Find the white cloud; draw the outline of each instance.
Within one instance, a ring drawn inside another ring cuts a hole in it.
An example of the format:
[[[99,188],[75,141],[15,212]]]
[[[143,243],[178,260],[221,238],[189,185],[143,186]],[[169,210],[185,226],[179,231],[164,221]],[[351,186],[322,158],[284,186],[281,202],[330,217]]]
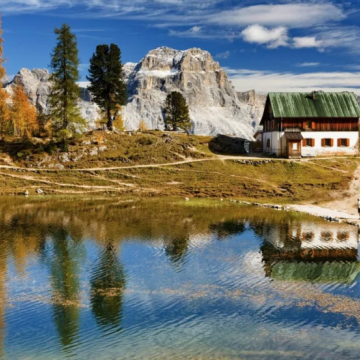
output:
[[[86,81],[80,81],[76,83],[80,86],[78,87],[85,88],[86,88],[90,86],[90,82]]]
[[[195,34],[201,32],[201,29],[203,29],[199,26],[195,26],[191,28],[190,31],[190,32]]]
[[[210,34],[203,33],[202,29],[203,28],[199,26],[195,26],[187,30],[181,31],[170,30],[169,33],[169,35],[173,36],[184,37],[190,37],[203,38],[207,38],[212,37],[208,35]]]
[[[89,10],[96,9],[105,11],[110,15],[122,14],[141,10],[148,15],[152,9],[164,9],[165,6],[177,8],[206,9],[223,0],[214,0],[203,2],[199,2],[195,3],[191,0],[1,0],[0,5],[0,11],[6,13],[11,13],[36,12],[56,9],[62,7],[66,7],[74,9],[76,7],[82,7]],[[83,14],[83,9],[78,12]],[[99,13],[97,15],[99,16],[104,15]]]
[[[215,55],[215,58],[224,59],[230,58],[229,57],[231,53],[229,52],[231,51],[224,51],[226,52],[222,52]]]
[[[320,63],[316,62],[305,62],[303,63],[297,64],[298,67],[316,67],[321,65]]]
[[[288,46],[288,40],[287,29],[283,27],[279,27],[272,29],[268,29],[265,27],[258,25],[252,25],[243,30],[241,33],[243,40],[250,43],[262,44],[266,44],[270,48],[277,48],[280,46]]]
[[[88,71],[90,64],[86,63],[81,63],[78,68],[80,72],[83,72]]]
[[[303,73],[302,74],[261,71],[241,69],[232,69],[228,72],[230,81],[231,80],[237,91],[246,91],[249,89],[254,89],[259,92],[295,92],[299,91],[308,92],[315,90],[334,91],[352,91],[360,95],[360,72],[325,72]]]
[[[340,21],[346,17],[342,9],[330,3],[322,3],[318,4],[310,3],[300,3],[296,4],[259,5],[224,11],[213,15],[209,18],[209,22],[219,24],[244,26],[256,24],[273,27],[279,26],[283,26],[291,28],[299,28],[317,26],[324,24],[330,21]]]
[[[322,48],[325,46],[324,45],[323,41],[319,40],[317,40],[315,36],[311,36],[306,37],[297,37],[293,38],[293,46],[296,48]]]

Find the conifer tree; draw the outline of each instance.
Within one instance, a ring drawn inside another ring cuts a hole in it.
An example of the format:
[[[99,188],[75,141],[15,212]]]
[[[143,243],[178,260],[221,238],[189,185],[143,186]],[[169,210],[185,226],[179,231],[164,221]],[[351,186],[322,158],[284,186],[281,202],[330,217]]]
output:
[[[51,66],[53,71],[51,76],[52,86],[49,98],[51,109],[51,117],[54,122],[55,130],[68,130],[74,132],[81,127],[85,125],[85,121],[81,116],[77,104],[80,94],[80,89],[76,82],[80,79],[78,68],[79,64],[78,50],[77,45],[77,40],[75,35],[71,33],[70,28],[66,23],[60,29],[55,27],[55,33],[57,36],[57,44],[54,49],[52,55]]]
[[[126,86],[122,78],[122,71],[121,52],[118,46],[112,43],[110,46],[106,45],[98,45],[95,52],[90,60],[89,76],[87,78],[90,82],[89,90],[93,96],[94,101],[106,115],[107,121],[107,126],[109,130],[113,130],[113,121],[117,116],[120,108],[121,111],[121,106],[126,105],[127,97],[126,90]]]
[[[175,91],[167,95],[164,106],[165,120],[165,129],[168,130],[176,131],[180,129],[184,130],[187,133],[189,133],[191,129],[191,124],[189,112],[189,109],[184,98],[181,93]]]
[[[5,80],[5,76],[6,74],[5,69],[3,65],[5,61],[3,57],[3,41],[2,34],[1,19],[1,15],[0,17],[0,138],[2,139],[6,131],[8,130],[10,117],[9,116],[9,111],[8,106],[6,101],[9,96],[8,95],[5,91],[3,87],[3,83]]]
[[[13,134],[16,136],[29,137],[38,129],[36,109],[34,105],[30,103],[28,98],[25,93],[22,85],[18,85],[14,88],[14,92],[12,100],[11,111],[10,115],[13,128]]]

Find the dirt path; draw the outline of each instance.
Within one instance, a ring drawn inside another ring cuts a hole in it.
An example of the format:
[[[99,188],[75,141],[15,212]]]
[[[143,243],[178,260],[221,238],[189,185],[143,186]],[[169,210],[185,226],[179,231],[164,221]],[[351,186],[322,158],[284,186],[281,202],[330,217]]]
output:
[[[143,168],[153,168],[162,167],[173,166],[197,162],[214,161],[235,160],[239,160],[262,161],[267,160],[283,162],[311,162],[319,160],[326,160],[333,159],[333,157],[315,158],[317,159],[312,158],[298,159],[280,159],[263,157],[237,156],[218,155],[215,157],[201,159],[197,159],[189,158],[185,160],[174,162],[168,163],[152,164],[134,165],[126,166],[104,167],[98,167],[74,169],[64,168],[65,169],[43,168],[28,168],[20,167],[13,165],[0,165],[0,169],[14,170],[18,170],[30,172],[36,172],[43,171],[47,172],[51,171],[55,172],[64,171],[80,172],[87,171],[107,171],[128,169]],[[347,157],[338,157],[335,159],[345,158]],[[331,170],[336,170],[342,172],[342,170],[334,169]]]
[[[321,206],[313,205],[289,205],[289,207],[297,211],[308,213],[312,215],[319,216],[329,216],[335,218],[350,220],[359,220],[357,209],[357,199],[360,198],[360,165],[356,170],[353,175],[353,179],[350,184],[349,190],[343,193],[339,194],[340,199],[321,204]]]

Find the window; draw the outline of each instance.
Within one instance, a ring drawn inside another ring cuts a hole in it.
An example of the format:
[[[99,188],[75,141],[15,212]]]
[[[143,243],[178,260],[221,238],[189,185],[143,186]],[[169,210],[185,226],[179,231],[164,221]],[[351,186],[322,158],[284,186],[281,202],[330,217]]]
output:
[[[338,147],[349,147],[350,145],[350,139],[338,139]]]
[[[322,139],[322,147],[332,147],[334,145],[334,141],[333,139],[325,138],[327,139]]]
[[[292,149],[294,150],[298,150],[298,143],[294,142],[292,145]]]
[[[333,233],[329,231],[325,231],[321,232],[321,241],[327,242],[332,241],[333,241]]]
[[[303,146],[312,147],[315,145],[315,139],[307,138],[308,139],[304,139]]]
[[[306,129],[312,129],[312,122],[311,121],[307,121],[306,124]]]
[[[337,235],[337,240],[340,241],[347,241],[350,237],[349,233],[347,232],[338,232]]]
[[[304,241],[311,242],[315,237],[314,233],[310,232],[306,232],[302,234],[301,240]]]
[[[270,148],[270,139],[267,139],[267,143],[266,143],[268,148]]]

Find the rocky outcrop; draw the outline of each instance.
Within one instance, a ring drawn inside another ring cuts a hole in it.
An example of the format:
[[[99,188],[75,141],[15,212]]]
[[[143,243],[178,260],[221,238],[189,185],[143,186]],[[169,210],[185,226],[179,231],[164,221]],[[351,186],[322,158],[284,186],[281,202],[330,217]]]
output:
[[[179,51],[164,47],[150,51],[136,66],[126,67],[126,78],[128,82],[129,103],[124,110],[124,118],[127,129],[136,129],[143,119],[149,128],[155,128],[163,129],[163,104],[167,95],[173,91],[180,91],[188,102],[193,127],[193,133],[205,135],[215,135],[219,133],[231,134],[247,138],[251,138],[259,122],[260,104],[257,100],[254,92],[253,98],[242,96],[236,92],[229,81],[226,73],[208,52],[195,48],[184,51]]]
[[[4,89],[12,96],[14,86],[18,85],[22,85],[31,102],[40,110],[47,114],[48,114],[50,109],[48,101],[48,97],[50,92],[51,84],[49,80],[50,75],[47,69],[35,69],[31,70],[24,68],[19,71],[12,81],[6,84]],[[89,128],[94,128],[96,125],[96,121],[99,117],[99,109],[97,105],[91,102],[91,95],[86,88],[81,88],[80,97],[78,103],[81,115],[86,119]]]
[[[186,99],[189,106],[193,133],[201,135],[231,134],[251,139],[261,117],[266,96],[257,95],[254,90],[244,93],[236,92],[228,78],[226,73],[207,51],[195,48],[184,51],[180,51],[165,47],[161,47],[151,51],[138,63],[129,63],[124,65],[123,74],[128,90],[128,103],[123,109],[123,119],[128,130],[138,129],[140,120],[144,120],[149,129],[164,129],[163,105],[167,94],[173,91],[180,91]],[[49,72],[45,69],[21,69],[11,82],[6,85],[6,90],[11,93],[14,85],[22,84],[29,98],[35,105],[46,113],[49,111],[48,96],[50,91]],[[91,94],[83,87],[79,104],[82,116],[87,120],[89,127],[94,127],[99,115],[98,106],[91,102]]]
[[[5,85],[6,91],[11,95],[13,91],[13,86],[19,85],[23,86],[26,93],[33,104],[46,113],[47,113],[48,109],[48,97],[50,90],[49,73],[47,69],[36,69],[30,70],[23,67],[18,73],[13,79],[13,80]]]

